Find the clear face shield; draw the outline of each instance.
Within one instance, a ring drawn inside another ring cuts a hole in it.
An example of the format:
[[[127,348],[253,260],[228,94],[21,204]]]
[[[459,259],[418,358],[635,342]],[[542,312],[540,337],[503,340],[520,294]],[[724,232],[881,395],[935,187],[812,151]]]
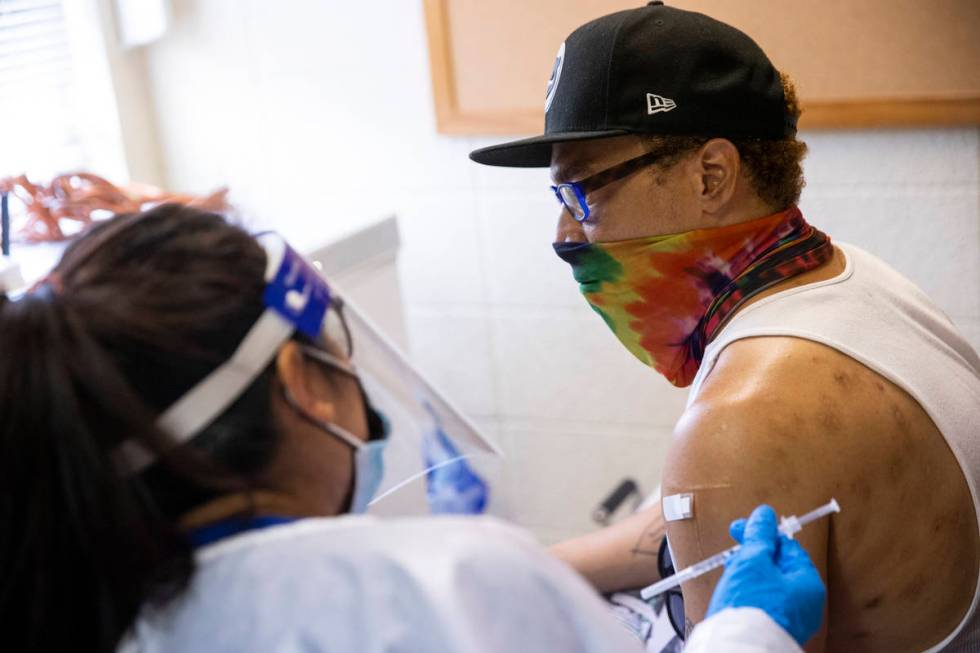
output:
[[[332,354],[349,358],[349,370],[359,378],[372,406],[386,418],[390,430],[383,455],[384,472],[379,488],[369,506],[369,513],[393,515],[500,512],[499,501],[491,491],[501,472],[501,451],[424,378],[392,341],[300,255],[291,249],[278,234],[270,233],[257,237],[267,254],[265,302],[266,308],[232,356],[159,416],[158,425],[174,439],[175,447],[190,441],[228,408],[274,358],[280,347],[298,331],[319,344],[325,337],[334,345]],[[154,455],[132,439],[117,449],[116,460],[128,473],[138,473],[154,462]]]

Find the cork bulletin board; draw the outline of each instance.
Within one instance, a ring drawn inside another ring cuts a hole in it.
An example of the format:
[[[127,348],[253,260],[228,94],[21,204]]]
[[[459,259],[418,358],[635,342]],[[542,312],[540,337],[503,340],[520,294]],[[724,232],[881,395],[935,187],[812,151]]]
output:
[[[801,129],[961,125],[980,124],[980,0],[668,0],[669,5],[702,12],[744,30],[761,45],[776,66],[793,78],[804,107]],[[438,131],[449,134],[530,134],[542,131],[545,88],[559,44],[579,25],[601,15],[642,5],[642,0],[424,0]]]

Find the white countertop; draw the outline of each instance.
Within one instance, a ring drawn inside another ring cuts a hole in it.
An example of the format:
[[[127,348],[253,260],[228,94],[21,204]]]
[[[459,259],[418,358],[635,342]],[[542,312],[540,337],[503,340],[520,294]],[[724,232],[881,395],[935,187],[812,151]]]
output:
[[[364,222],[365,226],[346,232],[331,234],[319,234],[304,237],[295,226],[283,234],[297,250],[319,263],[326,278],[345,275],[355,268],[380,258],[394,257],[400,245],[397,221],[394,215],[378,220]],[[23,284],[28,287],[46,274],[57,263],[68,244],[68,241],[55,243],[30,243],[12,242],[11,247],[11,258],[19,266]],[[246,221],[246,227],[253,231],[272,229],[274,225],[260,225],[252,221]],[[8,274],[9,267],[0,267],[0,274]],[[10,285],[7,290],[17,290],[16,286]],[[322,225],[317,225],[317,231],[323,232]],[[8,282],[0,277],[0,284]]]

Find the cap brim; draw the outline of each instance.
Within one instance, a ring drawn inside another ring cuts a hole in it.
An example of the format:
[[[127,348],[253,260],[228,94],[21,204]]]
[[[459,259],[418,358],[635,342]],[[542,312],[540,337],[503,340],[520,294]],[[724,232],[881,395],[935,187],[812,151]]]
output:
[[[631,132],[624,130],[603,130],[597,131],[567,132],[550,134],[499,144],[478,149],[470,153],[469,158],[478,163],[492,166],[533,168],[550,167],[551,163],[553,143],[588,140],[625,135]]]

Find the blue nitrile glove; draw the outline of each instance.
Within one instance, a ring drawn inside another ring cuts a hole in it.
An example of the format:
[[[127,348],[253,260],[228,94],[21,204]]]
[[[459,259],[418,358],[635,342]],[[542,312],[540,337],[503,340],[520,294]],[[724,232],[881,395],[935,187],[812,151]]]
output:
[[[763,504],[754,510],[748,521],[741,519],[731,523],[730,535],[743,546],[726,564],[726,569],[712,597],[707,617],[729,607],[755,607],[764,611],[790,634],[801,646],[813,636],[822,623],[826,590],[821,578],[805,550],[796,541],[779,534],[775,510]]]

